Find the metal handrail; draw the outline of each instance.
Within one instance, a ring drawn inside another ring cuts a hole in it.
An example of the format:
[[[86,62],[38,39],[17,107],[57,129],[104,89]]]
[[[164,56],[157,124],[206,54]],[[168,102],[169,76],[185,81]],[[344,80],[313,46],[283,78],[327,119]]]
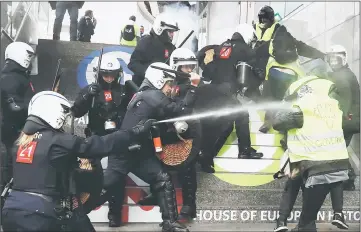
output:
[[[12,38],[11,37],[4,29],[1,29],[2,35],[3,35],[9,40],[13,42],[14,42],[14,39]]]
[[[8,24],[4,29],[1,30],[2,33],[1,38],[2,39],[4,35],[7,39],[12,40],[12,42],[16,41],[18,38],[23,27],[31,9],[33,2],[30,2],[30,5],[29,5],[23,18],[17,31],[17,33],[14,39],[12,39],[10,35],[6,32],[6,28],[8,28]],[[13,21],[12,19],[10,23],[14,22]]]

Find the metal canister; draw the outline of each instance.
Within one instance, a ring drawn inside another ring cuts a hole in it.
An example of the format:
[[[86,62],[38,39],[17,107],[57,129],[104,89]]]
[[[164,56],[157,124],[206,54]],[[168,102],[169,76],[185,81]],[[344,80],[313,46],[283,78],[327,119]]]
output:
[[[252,70],[252,66],[251,66],[245,62],[238,62],[236,65],[236,74],[237,82],[239,85],[239,87],[249,87],[252,83],[253,82],[255,77]]]

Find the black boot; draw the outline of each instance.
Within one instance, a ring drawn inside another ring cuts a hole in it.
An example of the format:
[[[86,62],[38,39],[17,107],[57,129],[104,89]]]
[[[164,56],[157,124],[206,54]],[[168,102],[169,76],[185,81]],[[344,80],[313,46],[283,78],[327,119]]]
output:
[[[155,190],[157,195],[157,199],[162,215],[163,222],[159,225],[162,227],[162,232],[186,232],[190,231],[184,226],[177,221],[178,215],[176,199],[175,190],[169,174],[165,172],[160,172],[157,176],[157,182],[155,186]]]
[[[120,199],[119,196],[112,196],[110,200],[108,201],[109,205],[108,220],[109,218],[109,227],[120,227],[121,225],[121,213],[122,207],[123,201],[122,203],[123,198]]]
[[[243,149],[239,147],[239,151],[238,158],[241,159],[259,159],[263,157],[263,153],[260,153],[256,151],[256,150],[251,147],[247,147],[242,150]]]
[[[201,152],[198,156],[198,163],[200,164],[202,171],[206,172],[207,173],[215,173],[213,157],[209,156],[210,155],[205,155],[205,153]]]
[[[181,221],[190,221],[196,217],[196,197],[197,185],[196,172],[195,165],[193,164],[189,164],[191,165],[184,170],[185,171],[179,172],[179,180],[181,181],[182,187],[183,205],[178,218]]]

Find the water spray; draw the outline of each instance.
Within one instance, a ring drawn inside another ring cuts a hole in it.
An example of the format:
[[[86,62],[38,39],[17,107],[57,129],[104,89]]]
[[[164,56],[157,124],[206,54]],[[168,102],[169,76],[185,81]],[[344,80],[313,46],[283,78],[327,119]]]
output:
[[[246,112],[250,110],[277,110],[290,108],[292,106],[290,103],[280,102],[267,102],[269,103],[255,104],[248,104],[243,106],[237,107],[235,106],[231,107],[227,107],[216,110],[207,111],[202,113],[193,114],[191,115],[178,117],[155,122],[154,125],[165,123],[169,123],[179,121],[189,121],[201,119],[206,118],[217,118],[241,113]]]

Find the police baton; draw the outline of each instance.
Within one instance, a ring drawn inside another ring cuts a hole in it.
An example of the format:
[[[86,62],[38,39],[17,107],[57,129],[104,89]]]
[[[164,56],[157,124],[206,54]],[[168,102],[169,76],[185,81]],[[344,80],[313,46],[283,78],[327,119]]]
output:
[[[179,48],[181,48],[184,44],[194,32],[194,30],[192,30],[182,42],[178,47]],[[171,58],[169,56],[165,63],[168,63],[169,59]]]
[[[95,83],[98,83],[99,74],[100,70],[101,63],[103,52],[103,48],[102,48],[99,56],[97,68],[95,76]],[[92,103],[91,108],[94,108],[95,98],[94,96],[92,99]]]
[[[61,59],[58,59],[56,71],[55,76],[52,87],[52,91],[57,92],[58,92],[60,81],[61,74],[59,73],[61,61]]]
[[[185,77],[189,77],[188,78],[192,76],[188,73],[184,73],[184,72],[177,71],[170,69],[159,67],[152,65],[151,66],[152,68],[160,70],[165,71],[176,74],[177,75]]]

